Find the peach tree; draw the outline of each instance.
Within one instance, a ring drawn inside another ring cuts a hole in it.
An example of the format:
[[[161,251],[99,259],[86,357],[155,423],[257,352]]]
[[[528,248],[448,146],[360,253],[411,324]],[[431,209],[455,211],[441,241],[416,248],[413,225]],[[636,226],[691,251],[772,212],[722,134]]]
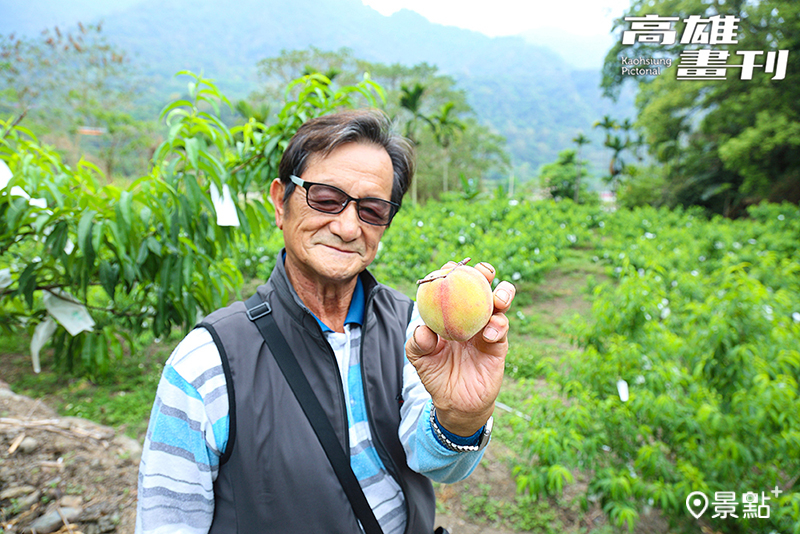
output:
[[[262,193],[277,174],[277,165],[288,140],[304,121],[342,106],[351,106],[363,100],[367,105],[380,106],[384,91],[369,80],[334,90],[326,77],[314,74],[293,81],[287,89],[285,105],[269,124],[252,119],[233,128],[220,119],[220,107],[231,105],[211,82],[191,73],[180,73],[191,77],[187,98],[170,103],[161,114],[167,132],[147,174],[127,184],[109,184],[96,166],[85,160],[70,168],[53,148],[43,145],[18,117],[0,121],[0,318],[4,335],[29,332],[35,370],[39,370],[38,352],[50,343],[57,363],[70,370],[99,375],[112,369],[113,360],[124,357],[125,350],[136,350],[138,336],[146,330],[156,337],[165,336],[175,328],[191,329],[199,317],[239,297],[243,278],[232,258],[240,247],[247,247],[274,232],[270,207]]]

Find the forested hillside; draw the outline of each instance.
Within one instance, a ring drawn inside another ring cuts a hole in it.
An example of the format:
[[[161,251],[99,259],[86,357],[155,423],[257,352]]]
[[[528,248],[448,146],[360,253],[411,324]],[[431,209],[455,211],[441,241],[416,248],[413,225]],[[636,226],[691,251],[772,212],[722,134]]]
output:
[[[232,6],[219,0],[192,3],[187,0],[127,0],[111,7],[106,3],[85,0],[65,5],[49,0],[42,0],[2,8],[7,12],[0,22],[0,33],[24,32],[33,35],[48,25],[103,21],[103,31],[110,41],[132,55],[134,65],[149,78],[147,94],[156,110],[185,86],[172,77],[178,70],[202,71],[233,98],[244,97],[257,87],[256,65],[259,60],[278,55],[281,50],[303,49],[313,46],[326,51],[349,47],[356,57],[369,61],[410,66],[423,62],[436,65],[443,74],[451,75],[465,91],[479,121],[506,137],[517,177],[524,180],[533,176],[542,164],[553,161],[580,129],[594,138],[583,154],[591,163],[589,174],[601,176],[608,159],[599,133],[591,125],[606,113],[621,119],[633,116],[632,95],[627,92],[617,105],[600,96],[600,71],[576,71],[555,52],[526,42],[522,37],[491,38],[479,33],[435,24],[406,9],[387,18],[356,0],[300,0],[296,2],[244,0]]]

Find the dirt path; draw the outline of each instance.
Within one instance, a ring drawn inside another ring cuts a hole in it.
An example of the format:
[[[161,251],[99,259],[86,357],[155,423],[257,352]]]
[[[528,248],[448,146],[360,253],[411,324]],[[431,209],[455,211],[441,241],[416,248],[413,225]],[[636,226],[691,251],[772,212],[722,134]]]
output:
[[[77,534],[132,533],[134,529],[137,471],[141,448],[137,442],[106,427],[83,419],[59,416],[43,403],[12,392],[4,382],[0,381],[0,533],[8,534],[30,532],[45,534],[52,532]],[[67,522],[76,524],[74,528],[66,526]]]
[[[505,446],[495,440],[487,449],[483,459],[473,473],[464,481],[454,484],[437,486],[437,510],[436,525],[444,526],[452,534],[514,534],[515,531],[481,521],[477,521],[474,512],[469,510],[470,497],[474,498],[473,503],[481,505],[480,499],[495,499],[499,502],[512,502],[516,494],[516,487],[510,471],[508,460],[511,454]]]

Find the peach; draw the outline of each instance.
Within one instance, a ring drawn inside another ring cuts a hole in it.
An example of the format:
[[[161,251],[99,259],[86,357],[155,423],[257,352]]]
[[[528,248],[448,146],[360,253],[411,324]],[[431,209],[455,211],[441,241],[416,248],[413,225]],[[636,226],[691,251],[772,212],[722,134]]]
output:
[[[416,300],[421,317],[427,326],[443,338],[452,341],[467,341],[483,329],[491,318],[494,308],[491,286],[484,275],[476,269],[466,265],[468,258],[452,267],[444,268],[433,272],[418,282]]]

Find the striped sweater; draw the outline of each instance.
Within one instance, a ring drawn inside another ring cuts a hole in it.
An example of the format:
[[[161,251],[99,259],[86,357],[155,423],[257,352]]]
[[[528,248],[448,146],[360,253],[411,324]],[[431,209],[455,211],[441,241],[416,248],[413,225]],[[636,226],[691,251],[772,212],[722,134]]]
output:
[[[140,466],[136,534],[206,534],[213,518],[214,504],[213,486],[219,470],[219,459],[228,441],[229,410],[226,384],[219,353],[209,333],[203,329],[196,329],[181,341],[166,363],[152,411]],[[348,322],[343,333],[337,333],[323,326],[324,334],[337,359],[348,408],[351,465],[384,532],[388,533],[404,533],[406,521],[402,490],[383,465],[373,444],[367,419],[360,365],[360,325]],[[403,372],[403,399],[399,432],[410,468],[438,482],[451,483],[469,476],[484,452],[455,453],[443,447],[434,436],[429,422],[431,401],[413,366],[407,360]],[[421,322],[416,306],[405,335],[408,339]]]

